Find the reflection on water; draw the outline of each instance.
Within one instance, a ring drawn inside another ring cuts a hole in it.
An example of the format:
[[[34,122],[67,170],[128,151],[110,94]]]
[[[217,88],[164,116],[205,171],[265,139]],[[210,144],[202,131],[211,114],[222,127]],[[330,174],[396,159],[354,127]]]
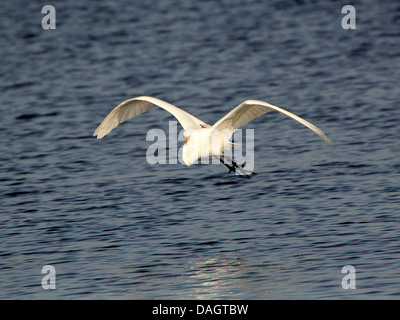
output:
[[[243,276],[243,269],[245,262],[239,258],[237,259],[210,258],[210,259],[203,261],[198,261],[190,263],[190,278],[196,285],[193,293],[196,299],[221,299],[221,297],[229,298],[237,294],[238,291],[248,291],[246,281]]]

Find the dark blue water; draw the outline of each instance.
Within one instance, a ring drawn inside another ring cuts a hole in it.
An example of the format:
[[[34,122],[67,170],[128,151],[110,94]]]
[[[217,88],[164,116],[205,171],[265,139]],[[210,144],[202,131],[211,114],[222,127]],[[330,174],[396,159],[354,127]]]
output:
[[[164,1],[51,2],[56,9],[56,30],[43,30],[41,7],[48,3],[37,1],[3,2],[0,11],[0,299],[379,299],[400,299],[400,250],[399,233],[400,211],[399,103],[400,63],[400,4],[396,1],[355,1],[357,30],[341,29],[343,1]],[[274,112],[259,118],[244,127],[255,130],[255,171],[259,174],[250,179],[229,175],[223,165],[149,165],[146,160],[146,150],[152,143],[145,140],[147,130],[154,128],[168,129],[168,120],[175,120],[167,112],[155,109],[122,125],[102,140],[94,139],[91,134],[112,108],[124,100],[141,95],[156,96],[182,108],[211,124],[245,99],[263,100],[287,109],[319,126],[335,143],[330,146],[301,125]],[[43,265],[53,265],[56,270],[56,290],[44,290],[41,285]],[[343,265],[353,265],[356,270],[356,289],[343,290],[341,283]]]

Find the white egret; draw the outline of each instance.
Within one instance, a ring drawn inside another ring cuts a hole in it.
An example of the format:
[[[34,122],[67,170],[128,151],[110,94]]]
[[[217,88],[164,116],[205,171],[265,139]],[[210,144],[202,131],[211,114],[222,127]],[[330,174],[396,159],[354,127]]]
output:
[[[298,121],[313,131],[330,145],[331,141],[324,132],[314,125],[290,112],[278,107],[262,101],[252,100],[246,100],[231,111],[211,126],[183,110],[173,105],[154,97],[140,96],[123,102],[113,109],[97,128],[93,135],[100,139],[112,131],[116,127],[123,122],[147,111],[156,106],[160,107],[174,115],[183,127],[184,131],[185,143],[182,150],[182,158],[185,164],[189,166],[195,162],[198,158],[214,156],[227,166],[231,171],[243,173],[244,164],[239,166],[231,159],[232,165],[228,165],[221,159],[225,158],[224,152],[230,147],[232,143],[228,141],[235,131],[255,118],[271,111],[277,111],[283,115]]]

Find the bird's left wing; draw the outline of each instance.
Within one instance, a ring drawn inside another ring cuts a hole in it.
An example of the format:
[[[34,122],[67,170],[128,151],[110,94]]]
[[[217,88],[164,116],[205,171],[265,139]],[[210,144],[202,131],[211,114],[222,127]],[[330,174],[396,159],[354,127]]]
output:
[[[97,136],[97,139],[101,139],[121,123],[145,112],[156,106],[157,106],[169,112],[176,117],[184,129],[195,129],[210,126],[187,112],[175,106],[157,98],[145,96],[141,96],[124,101],[112,110],[109,114],[98,127],[93,134],[93,136]]]
[[[277,111],[283,115],[287,117],[291,118],[299,122],[307,127],[318,135],[329,144],[333,142],[326,136],[324,132],[314,125],[290,112],[278,107],[262,101],[254,100],[247,100],[239,105],[214,124],[211,128],[216,129],[220,132],[224,130],[230,130],[232,134],[237,129],[251,121],[257,117],[262,115],[271,111]]]

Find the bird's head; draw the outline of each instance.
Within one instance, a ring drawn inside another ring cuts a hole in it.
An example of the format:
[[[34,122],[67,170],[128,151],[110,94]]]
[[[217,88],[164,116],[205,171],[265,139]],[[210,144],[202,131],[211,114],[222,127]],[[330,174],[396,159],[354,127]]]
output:
[[[182,159],[187,166],[189,166],[193,164],[198,158],[198,151],[196,147],[196,138],[194,134],[193,136],[191,131],[186,130],[183,132],[183,136],[185,139],[185,143],[182,150]]]

